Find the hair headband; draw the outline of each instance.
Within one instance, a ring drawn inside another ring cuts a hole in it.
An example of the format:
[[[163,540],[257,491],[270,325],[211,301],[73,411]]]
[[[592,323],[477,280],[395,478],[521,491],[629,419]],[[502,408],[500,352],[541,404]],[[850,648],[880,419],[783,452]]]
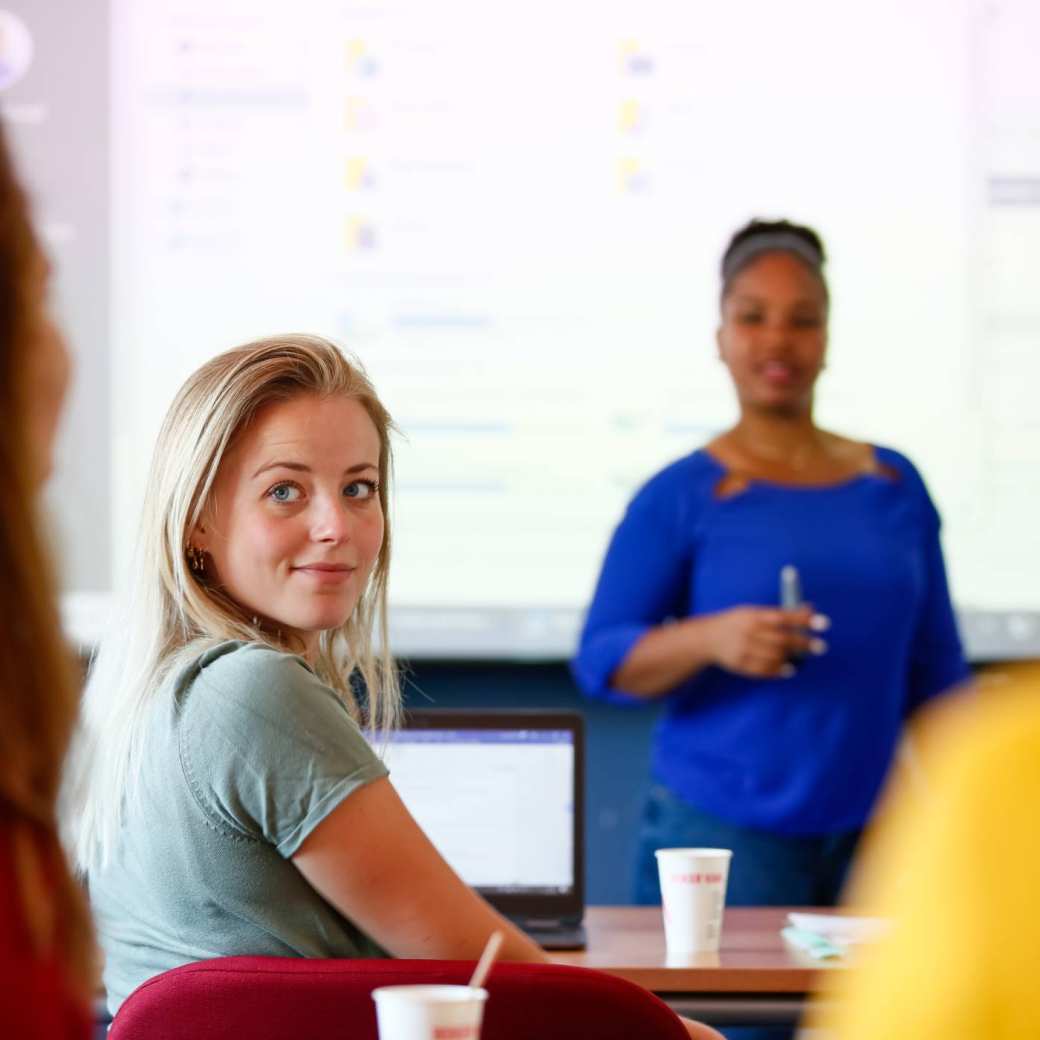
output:
[[[783,251],[793,253],[817,273],[821,272],[823,261],[821,253],[802,237],[787,231],[764,231],[748,237],[739,243],[724,259],[722,266],[722,278],[724,285],[728,285],[732,278],[755,257],[766,252]]]

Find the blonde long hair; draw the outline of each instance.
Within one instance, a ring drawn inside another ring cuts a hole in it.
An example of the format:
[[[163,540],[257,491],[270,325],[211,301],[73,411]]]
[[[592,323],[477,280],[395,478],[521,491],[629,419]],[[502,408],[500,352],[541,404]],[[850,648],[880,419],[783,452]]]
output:
[[[137,790],[146,720],[157,691],[167,677],[209,647],[227,639],[261,643],[294,653],[302,649],[267,629],[218,587],[193,574],[185,550],[204,511],[225,454],[262,406],[301,395],[344,396],[361,403],[375,425],[381,443],[378,498],[385,522],[384,539],[366,589],[343,627],[322,633],[315,670],[343,699],[354,718],[380,731],[396,725],[400,710],[399,684],[389,649],[386,599],[390,558],[389,497],[392,421],[360,365],[347,359],[334,344],[318,337],[294,334],[268,338],[227,351],[202,366],[184,383],[165,418],[154,452],[129,592],[95,658],[86,690],[80,737],[68,785],[70,837],[78,867],[87,874],[106,863],[117,843],[127,801]],[[350,681],[356,672],[364,684],[365,703],[359,703]]]
[[[39,273],[46,264],[30,223],[28,205],[11,163],[4,135],[0,127],[0,411],[7,417],[0,440],[0,469],[5,474],[6,493],[0,497],[0,604],[5,622],[0,633],[0,841],[10,837],[18,902],[35,955],[57,959],[77,993],[86,1000],[94,981],[94,948],[90,921],[83,895],[68,869],[58,839],[56,808],[62,766],[77,710],[77,688],[71,653],[62,638],[51,568],[40,536],[36,507],[38,493],[32,462],[37,454],[30,431],[26,371],[44,319]]]

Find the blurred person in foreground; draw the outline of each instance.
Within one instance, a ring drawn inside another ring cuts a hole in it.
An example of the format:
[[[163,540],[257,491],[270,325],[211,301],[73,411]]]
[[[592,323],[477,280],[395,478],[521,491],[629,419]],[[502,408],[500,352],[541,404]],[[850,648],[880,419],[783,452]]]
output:
[[[858,950],[853,971],[829,974],[824,1003],[808,1020],[830,1040],[860,1040],[907,1037],[916,1040],[1019,1040],[1040,1035],[1040,905],[1036,889],[1040,874],[1040,665],[1014,668],[1011,683],[931,709],[915,729],[915,746],[921,756],[920,791],[901,785],[886,798],[852,887],[856,911],[890,917],[893,926],[883,940]]]
[[[4,135],[0,131],[0,408],[5,418],[0,444],[6,492],[0,501],[0,594],[5,622],[0,639],[0,1025],[4,1036],[27,1040],[70,1040],[89,1036],[91,996],[94,979],[94,948],[86,903],[67,866],[58,839],[55,808],[61,770],[77,707],[71,656],[63,644],[50,567],[43,546],[37,517],[38,495],[50,471],[54,438],[68,378],[69,364],[65,347],[45,308],[49,267],[31,227],[26,198],[15,176]]]

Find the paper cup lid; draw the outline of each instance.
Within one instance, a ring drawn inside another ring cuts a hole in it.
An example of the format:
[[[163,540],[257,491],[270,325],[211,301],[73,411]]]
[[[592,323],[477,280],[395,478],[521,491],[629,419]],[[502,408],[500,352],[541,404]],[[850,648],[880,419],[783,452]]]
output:
[[[655,851],[655,856],[659,857],[676,856],[715,858],[732,858],[732,850],[717,848],[705,848],[689,847],[687,848],[663,848]]]
[[[380,987],[372,990],[372,997],[377,1003],[382,1001],[395,1002],[457,1003],[467,1001],[486,1001],[488,994],[487,990],[463,985],[421,984],[406,984]]]

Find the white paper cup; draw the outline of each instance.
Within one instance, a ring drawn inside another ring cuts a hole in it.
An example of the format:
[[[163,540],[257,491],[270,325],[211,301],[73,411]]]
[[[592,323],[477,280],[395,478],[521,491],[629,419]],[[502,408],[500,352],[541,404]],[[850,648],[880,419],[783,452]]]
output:
[[[398,985],[377,988],[371,993],[376,1005],[379,1040],[479,1040],[484,1004],[488,995],[485,989],[459,985]]]
[[[656,850],[662,898],[662,904],[667,952],[672,955],[717,951],[719,947],[731,850],[704,848],[678,848]]]

